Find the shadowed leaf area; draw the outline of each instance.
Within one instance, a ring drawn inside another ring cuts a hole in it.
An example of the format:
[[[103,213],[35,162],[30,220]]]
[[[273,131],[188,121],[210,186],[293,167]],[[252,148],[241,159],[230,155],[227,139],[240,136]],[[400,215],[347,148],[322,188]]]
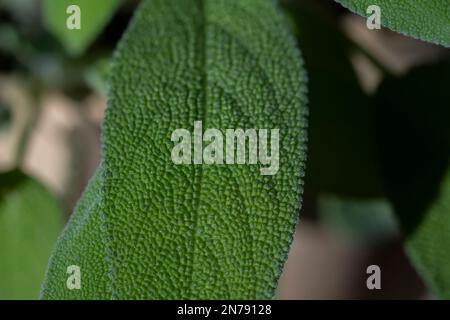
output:
[[[309,78],[309,96],[308,156],[306,180],[306,192],[323,192],[351,197],[366,198],[380,196],[382,192],[379,170],[376,155],[374,112],[372,101],[362,90],[348,56],[352,46],[339,30],[339,25],[325,8],[312,1],[283,0],[284,6],[294,22],[298,42],[303,54]]]
[[[419,67],[400,79],[388,79],[382,85],[377,96],[377,130],[380,154],[386,189],[393,203],[401,225],[406,235],[406,247],[415,265],[436,293],[443,297],[450,297],[450,271],[447,267],[450,263],[450,128],[450,91],[448,85],[450,81],[450,63],[443,62],[439,64]]]

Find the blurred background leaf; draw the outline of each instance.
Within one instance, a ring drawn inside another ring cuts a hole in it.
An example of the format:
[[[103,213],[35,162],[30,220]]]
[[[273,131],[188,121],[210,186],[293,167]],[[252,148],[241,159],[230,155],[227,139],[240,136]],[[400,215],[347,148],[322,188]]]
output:
[[[107,81],[109,70],[110,58],[100,58],[85,70],[84,74],[84,78],[89,87],[95,92],[105,97],[107,96]]]
[[[450,11],[450,2],[446,0],[379,0],[375,1],[371,0],[335,0],[350,10],[366,17],[370,16],[366,9],[372,5],[378,5],[381,10],[381,21],[383,25],[388,27],[393,30],[413,37],[450,47],[450,21],[448,12]]]
[[[399,231],[393,210],[389,202],[385,200],[372,200],[350,199],[324,194],[319,197],[318,204],[318,213],[322,224],[331,229],[331,230],[347,240],[362,245],[381,245],[399,235]]]
[[[59,39],[69,53],[74,56],[82,54],[87,48],[91,44],[106,25],[115,12],[119,5],[119,0],[114,0],[43,0],[43,16],[45,24],[48,30]],[[81,13],[81,28],[71,30],[66,27],[66,22],[69,15],[65,12],[70,5],[79,5]]]
[[[19,0],[1,0],[0,6],[6,10],[11,14],[13,20],[19,23],[28,27],[35,27],[36,22],[39,18],[39,7],[40,3],[39,1]]]
[[[7,106],[5,102],[0,99],[0,130],[4,129],[10,123],[11,117],[11,111],[9,107],[10,106]]]
[[[284,6],[295,22],[299,45],[302,51],[309,77],[309,104],[308,157],[306,179],[306,192],[323,192],[351,197],[376,197],[382,195],[382,191],[376,154],[373,116],[374,112],[372,101],[362,90],[349,58],[349,53],[353,46],[341,32],[338,23],[331,18],[326,9],[313,1],[303,0],[299,1],[283,0]]]
[[[306,174],[305,197],[301,223],[290,253],[281,290],[287,290],[286,298],[365,298],[430,298],[403,253],[401,239],[395,233],[389,213],[390,201],[384,200],[373,131],[375,109],[366,93],[372,95],[384,74],[402,74],[416,64],[434,60],[449,53],[448,49],[411,39],[385,29],[373,31],[367,29],[365,19],[351,13],[336,2],[328,0],[283,0],[303,50],[310,79],[311,118],[308,168]],[[63,204],[67,218],[98,163],[100,146],[100,128],[106,103],[104,93],[109,58],[129,21],[139,0],[122,0],[116,13],[97,30],[97,34],[79,56],[69,55],[60,41],[61,36],[52,36],[44,27],[41,7],[42,1],[18,0],[0,0],[0,98],[4,103],[0,107],[0,171],[5,171],[22,163],[21,168],[52,190]],[[403,230],[410,234],[422,227],[427,228],[427,216],[434,223],[431,207],[436,201],[437,189],[442,189],[446,166],[442,157],[435,153],[435,163],[430,157],[420,166],[415,170],[410,168],[408,155],[397,156],[405,150],[415,150],[411,154],[429,153],[434,147],[426,145],[431,141],[421,133],[402,133],[407,106],[400,111],[380,110],[378,117],[382,114],[391,122],[390,132],[404,136],[393,140],[398,144],[389,146],[393,134],[386,134],[387,144],[381,149],[385,172],[391,165],[394,176],[404,171],[407,181],[402,181],[403,177],[386,179],[390,190],[390,199],[394,199],[392,188],[405,188],[435,195],[433,201],[424,196],[414,198],[411,192],[402,197],[409,207],[396,211],[407,216],[401,219]],[[375,263],[383,269],[383,290],[368,291],[365,285],[365,266]],[[439,79],[425,79],[425,73],[422,80],[430,87]],[[62,27],[66,25],[67,12],[61,13]],[[432,277],[438,279],[445,271],[434,271]],[[448,121],[448,116],[440,112],[440,122]],[[394,79],[389,95],[395,96]],[[444,210],[441,229],[446,227]],[[425,105],[427,109],[435,101],[430,99]],[[65,1],[54,0],[57,6]],[[429,128],[435,120],[429,118]],[[430,264],[437,259],[427,258]],[[97,5],[95,0],[87,5]],[[8,276],[2,273],[0,280]],[[427,251],[438,252],[439,248]]]
[[[61,217],[58,204],[54,197],[41,185],[31,178],[18,171],[11,171],[7,173],[0,174],[0,299],[37,299],[47,263],[61,227]]]
[[[406,247],[412,262],[436,294],[443,298],[450,298],[450,135],[450,93],[448,85],[450,81],[450,62],[444,62],[437,64],[417,68],[401,79],[387,79],[380,88],[377,99],[378,105],[377,109],[379,146],[386,189],[393,203],[402,227],[406,235]]]

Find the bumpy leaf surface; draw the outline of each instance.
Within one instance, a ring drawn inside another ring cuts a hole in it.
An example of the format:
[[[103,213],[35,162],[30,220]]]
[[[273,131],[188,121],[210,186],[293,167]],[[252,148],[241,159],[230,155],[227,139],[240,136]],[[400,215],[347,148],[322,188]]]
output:
[[[450,62],[417,68],[404,78],[399,80],[387,80],[382,86],[378,95],[378,128],[380,151],[387,188],[402,226],[406,234],[406,247],[410,257],[419,272],[437,295],[443,298],[450,298],[450,143],[450,92],[447,87],[450,82]]]
[[[17,171],[0,174],[0,299],[38,299],[40,284],[44,278],[45,268],[53,246],[60,230],[61,217],[59,207],[54,197],[42,186],[32,179]]]
[[[42,7],[44,22],[47,29],[61,41],[67,51],[73,55],[79,55],[83,53],[105,26],[113,15],[119,4],[119,0],[43,0]],[[74,5],[79,6],[80,28],[77,29],[68,28],[67,23],[69,18],[69,26],[73,22],[72,17],[76,12],[68,8]]]
[[[374,13],[371,11],[368,15],[367,10],[369,6],[376,5],[380,7],[381,11],[381,23],[385,26],[393,30],[409,36],[428,41],[448,47],[450,47],[450,1],[446,0],[335,0],[352,11],[360,15],[367,17]]]
[[[305,153],[305,75],[299,53],[274,2],[255,0],[149,0],[142,2],[117,50],[112,68],[109,99],[103,131],[103,162],[99,185],[87,194],[99,194],[100,229],[105,247],[98,243],[92,256],[104,251],[109,280],[108,294],[112,298],[179,298],[268,298],[272,296],[290,244],[299,209]],[[192,132],[196,120],[203,121],[203,129],[216,128],[223,132],[228,128],[280,129],[280,168],[276,175],[261,175],[259,165],[175,165],[171,158],[172,147],[171,134],[175,129],[184,128]],[[44,297],[69,297],[65,292],[59,292],[50,282],[55,272],[51,262]],[[62,266],[75,263],[71,257],[60,257],[58,246],[52,259]],[[86,251],[69,235],[66,240],[78,248],[72,252]],[[77,224],[68,225],[65,235],[69,234]],[[99,290],[105,289],[101,283]]]
[[[102,238],[101,227],[100,206],[101,192],[100,187],[102,170],[99,168],[87,187],[72,216],[66,227],[62,233],[51,256],[44,283],[41,290],[41,298],[50,299],[108,299],[112,296],[109,288],[108,267],[106,260],[104,241]],[[73,273],[71,272],[67,273],[69,266],[75,266],[79,267],[81,278],[81,290],[68,290],[67,281]]]

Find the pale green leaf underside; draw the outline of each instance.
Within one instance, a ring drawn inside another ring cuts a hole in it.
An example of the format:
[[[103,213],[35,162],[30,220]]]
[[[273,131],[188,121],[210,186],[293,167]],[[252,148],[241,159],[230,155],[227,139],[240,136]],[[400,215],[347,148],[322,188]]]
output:
[[[367,17],[367,8],[372,5],[378,5],[381,9],[381,23],[385,26],[393,30],[415,38],[428,41],[448,47],[450,47],[450,1],[446,0],[335,0],[352,11],[360,15]]]
[[[105,26],[113,15],[119,4],[119,0],[43,0],[42,9],[44,23],[46,27],[64,46],[67,51],[73,55],[79,55],[83,53]],[[80,9],[80,29],[71,29],[67,28],[67,20],[72,15],[72,11],[67,14],[67,8],[72,5],[77,5]]]
[[[16,171],[0,174],[0,299],[38,299],[40,285],[44,277],[45,269],[53,246],[60,230],[61,217],[59,208],[56,200],[45,188],[35,181],[19,172]]]
[[[93,271],[100,280],[108,269],[109,285],[105,290],[102,280],[97,291],[81,296],[148,299],[245,298],[268,298],[272,296],[290,245],[299,208],[305,153],[305,75],[299,53],[274,2],[255,0],[150,0],[142,2],[116,52],[111,77],[109,100],[103,131],[103,162],[98,186],[87,192],[85,198],[98,194],[98,212],[85,213],[85,202],[91,205],[97,200],[81,199],[82,207],[74,214],[91,216],[99,214],[100,228],[87,224],[85,228],[99,229],[106,246],[98,245],[82,258],[88,244],[75,241],[78,232],[70,231],[81,223],[71,222],[65,232],[67,246],[76,246],[67,257],[62,256],[61,241],[56,250],[44,286],[44,298],[71,298],[70,294],[51,283],[53,274],[61,275],[65,270],[56,270],[79,259],[81,264],[87,256],[95,258],[105,252],[106,267]],[[192,131],[195,120],[202,120],[204,128],[280,129],[280,169],[275,176],[261,176],[259,165],[173,165],[170,152],[175,144],[169,139],[176,128],[185,128]],[[88,241],[97,244],[91,237]]]

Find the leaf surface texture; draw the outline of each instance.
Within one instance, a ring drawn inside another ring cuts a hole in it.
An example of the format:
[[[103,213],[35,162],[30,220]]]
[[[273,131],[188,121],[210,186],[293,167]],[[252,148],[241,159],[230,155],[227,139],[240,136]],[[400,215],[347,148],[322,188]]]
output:
[[[142,2],[116,52],[111,72],[109,102],[103,129],[103,159],[100,183],[93,193],[99,194],[100,230],[105,247],[98,246],[98,253],[104,249],[109,279],[109,293],[112,298],[124,299],[271,298],[291,242],[300,204],[305,156],[306,77],[301,57],[274,1],[243,0],[149,0]],[[280,129],[280,167],[277,174],[270,176],[261,175],[259,165],[175,165],[171,158],[172,143],[171,134],[175,129],[184,128],[192,133],[194,121],[203,121],[203,129],[216,128],[223,132],[228,128]],[[48,294],[62,295],[49,285]],[[47,283],[54,274],[48,272]],[[57,246],[54,258],[59,259]]]

